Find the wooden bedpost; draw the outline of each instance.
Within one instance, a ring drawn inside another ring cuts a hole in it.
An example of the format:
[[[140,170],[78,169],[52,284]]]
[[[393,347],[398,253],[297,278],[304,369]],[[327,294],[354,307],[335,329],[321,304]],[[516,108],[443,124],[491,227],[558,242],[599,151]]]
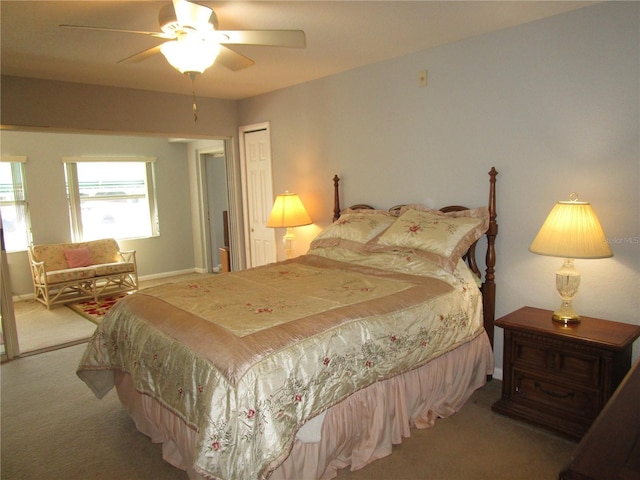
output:
[[[341,208],[340,209],[339,188],[339,178],[337,174],[333,177],[334,187],[334,202],[333,219],[334,223],[340,216]]]
[[[495,188],[497,172],[493,166],[489,172],[490,180],[489,208],[490,220],[488,229],[486,234],[487,238],[486,269],[484,281],[482,286],[483,300],[484,324],[487,333],[492,346],[493,346],[495,311],[496,283],[495,285],[495,265],[496,261],[495,246],[495,241],[498,230],[496,207],[496,193]]]

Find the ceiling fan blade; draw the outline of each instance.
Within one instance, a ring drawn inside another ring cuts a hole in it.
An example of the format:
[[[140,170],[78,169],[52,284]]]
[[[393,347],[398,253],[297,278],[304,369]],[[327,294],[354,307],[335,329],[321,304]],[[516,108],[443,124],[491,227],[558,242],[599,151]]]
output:
[[[173,4],[177,22],[183,27],[191,27],[196,29],[205,28],[207,27],[213,11],[208,7],[187,1],[188,0],[173,0]]]
[[[216,63],[220,63],[231,70],[236,71],[249,67],[255,63],[253,60],[230,49],[226,47],[221,45],[220,52],[216,59]]]
[[[118,61],[118,64],[127,62],[134,63],[142,61],[155,54],[159,53],[162,44],[157,46],[147,49],[125,58]]]
[[[281,47],[302,48],[306,48],[306,39],[304,31],[300,30],[244,30],[240,31],[217,31],[222,37],[220,41],[221,44],[256,45]]]
[[[84,26],[80,25],[60,24],[59,26],[63,28],[76,29],[90,30],[99,31],[106,31],[120,33],[126,33],[147,35],[159,38],[170,39],[174,39],[176,35],[159,32],[154,32],[131,30],[119,29],[104,27]]]

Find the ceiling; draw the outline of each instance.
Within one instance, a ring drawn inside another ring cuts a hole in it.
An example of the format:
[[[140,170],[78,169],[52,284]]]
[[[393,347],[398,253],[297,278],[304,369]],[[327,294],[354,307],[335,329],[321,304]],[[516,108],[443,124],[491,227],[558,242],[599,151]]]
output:
[[[558,1],[330,1],[201,1],[217,13],[220,30],[285,29],[302,29],[306,34],[307,48],[297,49],[237,45],[234,50],[255,60],[255,65],[235,73],[217,63],[196,78],[194,86],[198,96],[232,99],[242,99],[378,62],[573,10],[596,2]],[[116,62],[163,41],[149,36],[110,32],[62,29],[58,24],[73,24],[158,32],[158,12],[168,1],[1,1],[1,72],[7,75],[188,94],[192,91],[190,79],[173,69],[160,54],[138,63]]]

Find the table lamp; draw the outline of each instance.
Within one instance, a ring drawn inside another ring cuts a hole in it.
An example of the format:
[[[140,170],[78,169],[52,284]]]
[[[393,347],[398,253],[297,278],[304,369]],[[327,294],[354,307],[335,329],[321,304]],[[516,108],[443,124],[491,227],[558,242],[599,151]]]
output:
[[[574,268],[574,259],[586,259],[605,258],[613,256],[612,252],[596,214],[589,203],[578,201],[578,194],[572,193],[569,201],[560,201],[552,209],[529,248],[531,252],[538,254],[565,258],[563,265],[556,273],[556,287],[562,300],[560,308],[553,313],[552,317],[554,321],[566,324],[579,323],[581,318],[573,308],[572,303],[573,299],[577,293],[580,281],[580,273]]]
[[[284,245],[284,249],[288,259],[293,258],[293,241],[296,237],[293,233],[293,227],[308,225],[312,223],[311,219],[297,194],[293,193],[285,192],[286,193],[277,195],[268,220],[266,226],[273,228],[287,228],[287,232],[283,238]]]

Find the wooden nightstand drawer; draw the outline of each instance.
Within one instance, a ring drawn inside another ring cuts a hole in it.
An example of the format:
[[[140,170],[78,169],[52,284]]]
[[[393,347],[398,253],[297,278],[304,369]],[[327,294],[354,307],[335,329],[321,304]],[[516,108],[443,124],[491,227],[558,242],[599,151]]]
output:
[[[569,415],[583,421],[587,419],[593,420],[602,407],[601,394],[595,389],[587,389],[561,382],[555,382],[551,379],[533,375],[529,372],[525,372],[514,369],[513,374],[513,387],[511,399],[516,402],[520,402],[535,409],[545,409],[550,412],[562,416]]]
[[[632,344],[640,335],[640,326],[584,317],[579,324],[566,326],[552,322],[552,311],[525,307],[497,320],[495,324],[504,329],[504,345],[502,398],[491,407],[496,412],[542,426],[578,439],[586,432],[630,367]]]
[[[535,369],[546,375],[550,375],[557,379],[561,377],[586,386],[598,387],[601,383],[602,359],[602,352],[584,347],[580,348],[566,342],[545,338],[535,335],[514,332],[511,339],[512,349],[512,364],[514,368],[520,367]]]

